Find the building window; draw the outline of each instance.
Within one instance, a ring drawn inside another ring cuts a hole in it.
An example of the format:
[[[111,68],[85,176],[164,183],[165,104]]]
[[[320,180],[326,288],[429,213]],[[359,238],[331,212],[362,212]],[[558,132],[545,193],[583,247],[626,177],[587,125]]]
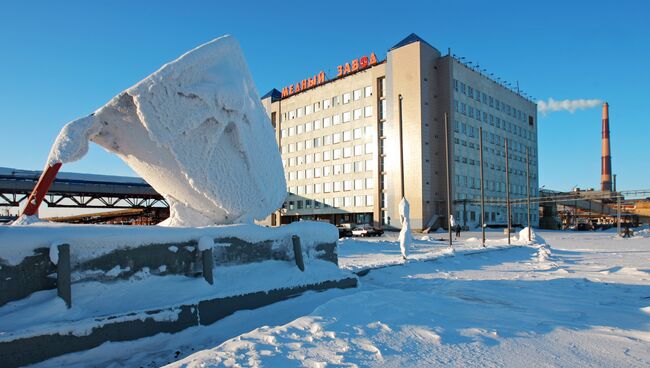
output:
[[[333,144],[336,144],[341,142],[341,133],[334,133],[333,136]]]
[[[366,86],[364,89],[364,97],[370,97],[372,94],[372,86]]]
[[[360,119],[362,116],[362,109],[355,109],[353,112],[353,119],[356,120]]]
[[[358,139],[362,138],[362,129],[360,128],[355,128],[353,132],[354,139]]]
[[[343,141],[346,142],[351,140],[352,138],[352,131],[344,131],[343,134]]]
[[[372,160],[366,160],[365,165],[366,172],[367,171],[372,171],[374,168],[375,167],[374,160],[370,159]]]
[[[360,99],[362,95],[362,90],[360,89],[358,90],[353,91],[353,100],[356,101]]]
[[[365,188],[368,189],[373,189],[374,187],[374,179],[372,178],[366,178],[365,181]]]
[[[344,94],[343,95],[343,104],[346,104],[350,102],[351,98],[351,93],[346,93]]]
[[[385,77],[381,77],[383,78],[378,78],[379,98],[381,98],[385,97],[386,90],[386,86]]]
[[[372,106],[365,106],[364,111],[364,117],[371,117],[372,115]]]
[[[349,111],[343,113],[343,123],[346,123],[351,121],[351,112]]]

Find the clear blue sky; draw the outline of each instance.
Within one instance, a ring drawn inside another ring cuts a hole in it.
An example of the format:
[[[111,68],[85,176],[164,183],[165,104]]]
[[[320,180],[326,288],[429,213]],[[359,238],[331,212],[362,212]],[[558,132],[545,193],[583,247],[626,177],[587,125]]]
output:
[[[445,53],[448,47],[509,81],[518,80],[522,89],[538,99],[601,99],[609,102],[612,133],[613,170],[619,177],[619,189],[650,188],[650,70],[650,3],[643,1],[452,1],[423,1],[415,4],[407,1],[291,1],[238,2],[204,1],[24,1],[3,2],[0,6],[0,129],[0,166],[41,170],[55,136],[66,122],[94,111],[109,99],[193,47],[224,34],[231,34],[240,40],[260,94],[319,71],[332,69],[341,62],[371,51],[383,56],[389,48],[413,31]],[[598,187],[600,179],[600,107],[581,111],[550,113],[539,118],[540,184],[549,188]],[[128,175],[134,173],[116,157],[95,146],[82,161],[64,166],[65,171]]]

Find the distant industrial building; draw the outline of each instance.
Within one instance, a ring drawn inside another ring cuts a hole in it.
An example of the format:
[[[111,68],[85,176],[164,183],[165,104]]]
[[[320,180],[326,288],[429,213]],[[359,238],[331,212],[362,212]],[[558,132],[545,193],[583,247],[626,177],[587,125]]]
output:
[[[494,203],[506,198],[506,181],[504,139],[509,139],[510,195],[514,198],[526,197],[526,147],[530,152],[531,197],[538,196],[537,107],[533,101],[493,80],[476,68],[472,68],[450,53],[444,55],[416,35],[412,34],[391,48],[383,61],[373,53],[344,62],[338,67],[336,76],[327,76],[322,72],[268,93],[261,99],[275,128],[286,174],[288,197],[281,211],[273,217],[273,224],[286,223],[301,219],[323,220],[338,224],[343,222],[368,223],[390,227],[400,227],[398,205],[403,194],[410,202],[413,229],[434,228],[447,222],[445,135],[444,114],[448,113],[453,212],[460,223],[472,228],[480,223],[480,208],[477,202],[480,194],[479,127],[483,127],[485,199]],[[506,206],[500,203],[486,206],[486,224],[507,224]],[[526,206],[514,206],[512,214],[513,223],[526,223]],[[534,225],[539,224],[536,210],[531,219]]]

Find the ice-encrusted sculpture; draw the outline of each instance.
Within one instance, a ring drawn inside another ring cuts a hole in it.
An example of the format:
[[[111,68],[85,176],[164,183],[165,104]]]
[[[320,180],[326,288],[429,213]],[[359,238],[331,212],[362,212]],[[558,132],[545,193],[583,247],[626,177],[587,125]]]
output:
[[[398,239],[400,243],[400,248],[403,259],[406,260],[409,254],[409,251],[413,240],[411,231],[410,218],[410,206],[408,202],[404,196],[399,203],[399,212],[400,218],[401,228]]]
[[[238,42],[232,36],[223,36],[191,50],[117,96],[90,116],[73,121],[63,128],[52,147],[48,160],[48,166],[79,160],[88,152],[88,141],[94,142],[120,157],[170,203],[171,216],[164,224],[172,226],[202,226],[250,221],[264,218],[281,206],[286,194],[286,187],[280,154],[275,140],[273,127],[261,103]]]

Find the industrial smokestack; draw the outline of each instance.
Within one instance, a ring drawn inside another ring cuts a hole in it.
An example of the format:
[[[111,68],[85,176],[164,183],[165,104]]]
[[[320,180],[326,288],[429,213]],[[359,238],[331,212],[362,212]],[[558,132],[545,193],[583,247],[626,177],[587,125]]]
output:
[[[608,109],[608,103],[604,102],[602,109],[602,147],[601,170],[601,191],[612,191],[611,161],[610,140]]]

